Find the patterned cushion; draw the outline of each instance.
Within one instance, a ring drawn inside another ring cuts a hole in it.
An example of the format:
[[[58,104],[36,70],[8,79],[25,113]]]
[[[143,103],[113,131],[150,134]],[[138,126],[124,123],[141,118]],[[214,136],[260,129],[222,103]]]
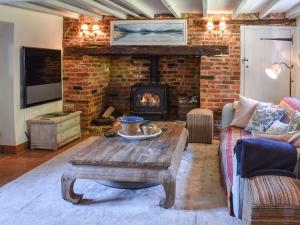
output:
[[[291,133],[291,131],[296,131],[300,130],[300,112],[296,111],[295,112],[293,116],[290,121],[288,129]]]
[[[285,113],[285,110],[281,108],[264,105],[257,105],[256,110],[251,117],[251,118],[245,130],[245,131],[249,132],[256,131],[260,132],[264,132],[277,120],[281,120]]]
[[[283,134],[287,132],[288,132],[289,124],[284,123],[279,121],[280,120],[276,120],[267,130],[266,133],[269,134]]]
[[[258,176],[248,179],[246,179],[244,196],[243,219],[242,223],[252,225],[260,224],[267,225],[300,224],[300,184],[298,180],[289,177],[277,176]]]

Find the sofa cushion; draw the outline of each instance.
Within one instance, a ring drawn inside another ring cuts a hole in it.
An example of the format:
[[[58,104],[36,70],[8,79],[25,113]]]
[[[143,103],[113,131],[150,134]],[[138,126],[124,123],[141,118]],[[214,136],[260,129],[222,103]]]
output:
[[[290,121],[288,129],[290,132],[293,131],[299,131],[300,129],[300,113],[299,111],[295,111],[295,112]]]
[[[290,97],[286,97],[282,99],[279,104],[279,107],[284,108],[286,110],[286,114],[285,115],[282,119],[281,121],[285,123],[289,123],[291,119],[295,112],[296,111],[300,111],[300,100],[296,98]]]
[[[279,108],[281,107],[276,107],[265,105],[260,105],[260,104],[256,106],[256,110],[255,111],[252,115],[250,120],[245,130],[248,132],[256,131],[260,132],[264,132],[277,120],[281,120],[285,113],[285,109]]]
[[[233,126],[244,128],[246,127],[251,117],[251,116],[255,110],[258,101],[240,95],[239,100],[235,107],[235,112],[233,120],[231,123],[232,127]]]
[[[277,120],[267,129],[266,133],[269,134],[283,134],[288,132],[289,124],[284,123],[279,121],[280,120]]]
[[[300,224],[300,184],[298,180],[293,178],[280,176],[258,176],[246,180],[244,196],[243,219],[243,224],[266,224],[270,225],[289,224]]]

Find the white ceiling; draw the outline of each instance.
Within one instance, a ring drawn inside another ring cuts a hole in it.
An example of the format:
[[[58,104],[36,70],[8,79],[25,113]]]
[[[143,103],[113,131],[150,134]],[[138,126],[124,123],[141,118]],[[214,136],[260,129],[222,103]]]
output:
[[[236,17],[241,14],[250,13],[260,13],[260,18],[263,18],[267,16],[271,13],[281,13],[292,12],[287,14],[290,18],[294,18],[300,16],[300,0],[0,0],[0,4],[8,4],[19,7],[42,12],[51,13],[56,10],[57,14],[62,13],[63,16],[67,16],[74,17],[74,13],[78,16],[80,14],[92,16],[99,18],[103,15],[113,15],[121,19],[125,19],[129,15],[139,17],[139,15],[143,15],[149,18],[154,18],[154,14],[167,13],[172,13],[176,18],[180,18],[183,13],[203,13],[204,15],[211,14],[232,14]],[[207,8],[202,6],[207,4]]]

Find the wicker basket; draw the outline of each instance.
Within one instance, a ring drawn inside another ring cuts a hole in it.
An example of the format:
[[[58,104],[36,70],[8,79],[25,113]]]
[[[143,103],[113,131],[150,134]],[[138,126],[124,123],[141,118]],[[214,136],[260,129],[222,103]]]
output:
[[[190,111],[187,115],[187,128],[189,132],[189,142],[194,143],[205,143],[210,144],[212,143],[213,135],[213,113],[211,110],[207,109],[198,108]]]

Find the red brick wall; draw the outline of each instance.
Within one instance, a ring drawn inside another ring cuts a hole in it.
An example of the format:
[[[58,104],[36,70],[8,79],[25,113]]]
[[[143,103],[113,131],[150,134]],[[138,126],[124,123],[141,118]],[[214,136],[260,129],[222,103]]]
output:
[[[239,20],[231,20],[227,15],[209,16],[215,22],[216,28],[221,17],[227,21],[227,29],[223,35],[217,35],[214,33],[209,33],[206,29],[207,20],[200,15],[186,14],[184,16],[188,22],[188,45],[225,45],[229,46],[229,56],[223,57],[201,57],[201,67],[199,58],[188,57],[184,57],[184,63],[181,63],[183,57],[161,57],[159,66],[161,73],[161,81],[171,85],[171,104],[173,107],[173,112],[176,108],[176,96],[182,92],[196,93],[200,93],[200,106],[214,110],[217,125],[218,124],[222,107],[225,103],[233,101],[239,95],[240,79],[240,24],[257,25],[275,24],[278,25],[294,25],[296,21],[290,20],[283,20],[280,15],[266,20],[257,20],[255,15],[242,18]],[[99,111],[98,106],[105,104],[103,100],[104,93],[108,93],[107,104],[114,102],[122,110],[128,109],[127,103],[129,95],[129,86],[133,84],[139,80],[136,74],[142,75],[140,81],[147,82],[148,77],[148,60],[134,57],[116,56],[108,58],[102,57],[90,57],[86,56],[82,58],[64,57],[64,103],[72,102],[75,108],[84,110],[83,120],[85,126]],[[109,45],[109,18],[105,16],[102,21],[97,21],[102,31],[102,35],[96,39],[82,38],[79,36],[80,30],[80,26],[83,22],[92,25],[95,21],[82,16],[79,20],[64,18],[64,46],[94,44],[105,45]],[[74,86],[81,86],[77,83],[88,82],[88,85],[81,84],[83,90],[74,90]],[[98,87],[97,96],[91,95],[91,89]],[[171,16],[165,15],[158,15],[157,18],[165,18]],[[108,92],[104,92],[105,88]]]
[[[104,101],[108,84],[109,74],[109,58],[102,56],[88,56],[78,57],[64,56],[64,68],[63,89],[64,109],[67,111],[74,111],[78,110],[82,111],[81,121],[82,123],[82,127],[85,128],[89,125],[91,119],[96,118],[105,103]]]

